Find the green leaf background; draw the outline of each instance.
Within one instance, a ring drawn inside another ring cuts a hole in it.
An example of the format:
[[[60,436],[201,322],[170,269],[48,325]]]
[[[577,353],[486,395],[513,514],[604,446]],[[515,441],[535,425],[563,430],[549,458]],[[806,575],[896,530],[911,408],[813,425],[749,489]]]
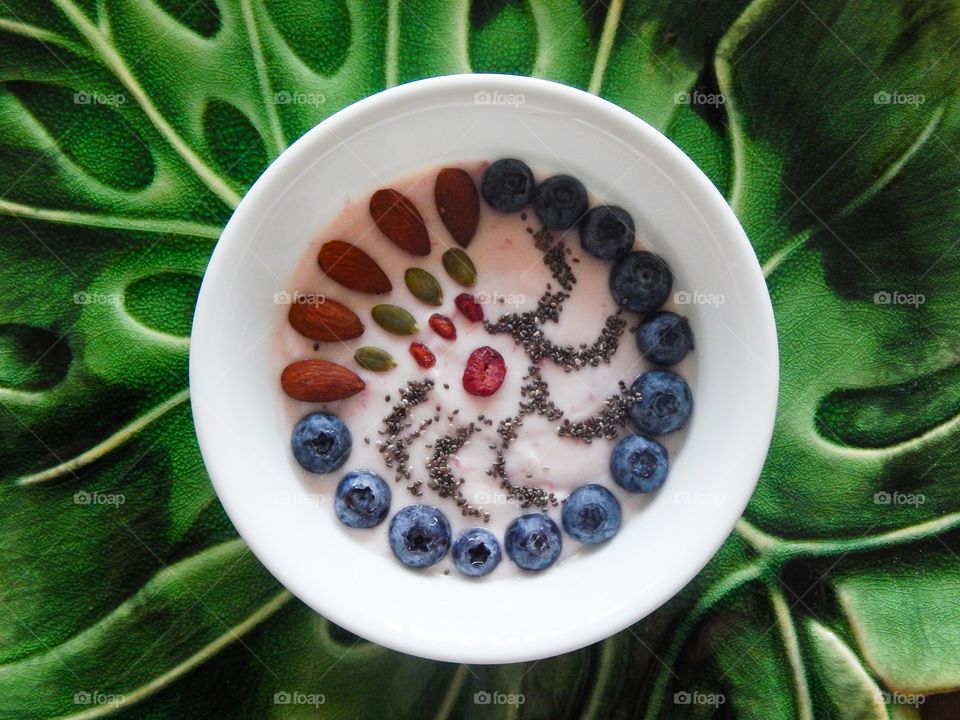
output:
[[[592,718],[897,719],[960,718],[960,391],[960,4],[950,0],[476,0],[1,0],[0,16],[0,718]],[[510,666],[458,666],[421,660],[376,647],[323,620],[285,592],[245,549],[215,499],[193,439],[186,371],[193,303],[207,259],[231,210],[257,175],[287,144],[337,109],[388,86],[432,75],[469,71],[530,74],[582,87],[618,103],[662,130],[696,160],[726,196],[746,227],[768,279],[781,337],[782,389],[773,445],[754,500],[723,549],[695,581],[653,616],[595,646],[557,658]],[[523,694],[523,704],[477,705],[473,696],[480,691]],[[275,692],[323,695],[322,706],[274,703]],[[922,304],[876,302],[877,292],[922,295]]]

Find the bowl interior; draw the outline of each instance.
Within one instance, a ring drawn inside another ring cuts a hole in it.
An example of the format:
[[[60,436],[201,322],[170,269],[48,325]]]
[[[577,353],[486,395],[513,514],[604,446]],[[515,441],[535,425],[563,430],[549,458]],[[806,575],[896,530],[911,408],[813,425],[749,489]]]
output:
[[[437,78],[395,88],[357,103],[314,128],[276,160],[245,197],[218,244],[203,282],[193,330],[190,372],[193,410],[202,453],[219,497],[237,529],[264,565],[299,598],[333,621],[379,644],[421,656],[461,662],[510,662],[550,656],[597,641],[649,614],[684,586],[715,553],[739,517],[755,485],[771,436],[776,399],[777,352],[772,310],[755,254],[727,204],[699,169],[662,135],[625,111],[579,90],[528,78],[474,75]],[[629,208],[647,245],[669,261],[696,339],[695,409],[682,450],[674,459],[669,480],[639,515],[628,517],[616,539],[599,551],[583,552],[539,575],[475,580],[410,571],[386,555],[375,554],[340,530],[328,498],[313,496],[290,468],[289,432],[273,355],[274,326],[284,318],[273,299],[285,286],[305,246],[347,202],[410,172],[435,164],[519,156],[540,172],[576,174],[597,196]]]

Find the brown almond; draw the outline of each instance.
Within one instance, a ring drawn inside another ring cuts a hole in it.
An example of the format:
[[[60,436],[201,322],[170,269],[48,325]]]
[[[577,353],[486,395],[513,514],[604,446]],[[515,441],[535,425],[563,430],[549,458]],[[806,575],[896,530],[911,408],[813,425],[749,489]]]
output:
[[[427,256],[431,250],[429,234],[422,216],[411,200],[401,193],[391,188],[377,190],[371,197],[369,207],[371,215],[381,232],[400,248],[415,256]]]
[[[365,388],[365,382],[352,371],[335,363],[320,359],[310,359],[293,362],[285,368],[281,375],[281,385],[285,393],[293,399],[308,402],[329,402],[343,399],[353,396]]]
[[[299,334],[314,340],[328,342],[348,340],[359,337],[364,331],[364,326],[359,317],[345,305],[328,298],[322,298],[321,302],[298,301],[291,306],[288,316],[290,324]]]
[[[318,257],[318,263],[326,275],[343,286],[361,292],[371,294],[384,294],[392,291],[392,284],[387,276],[375,261],[366,253],[350,243],[338,240],[333,240],[323,244]]]
[[[435,184],[435,199],[438,212],[443,223],[455,241],[464,248],[468,247],[477,230],[480,209],[478,192],[472,177],[465,171],[459,168],[443,168],[438,175]]]

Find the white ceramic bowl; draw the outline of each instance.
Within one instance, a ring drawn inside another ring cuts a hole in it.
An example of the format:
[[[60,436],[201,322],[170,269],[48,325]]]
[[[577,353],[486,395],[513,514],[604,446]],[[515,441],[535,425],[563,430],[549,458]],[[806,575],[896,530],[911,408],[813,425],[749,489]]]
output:
[[[585,92],[542,80],[499,75],[460,75],[425,80],[387,90],[334,114],[292,145],[267,170],[241,202],[213,253],[201,290],[193,328],[190,373],[194,419],[204,460],[222,504],[251,550],[290,591],[332,621],[381,645],[420,656],[454,662],[503,663],[546,657],[585,646],[621,630],[659,607],[694,577],[727,538],[754,489],[771,438],[777,394],[778,356],[774,319],[763,276],[747,238],[722,196],[689,158],[660,133],[626,111]],[[285,417],[273,353],[274,326],[285,317],[272,295],[283,289],[306,245],[347,201],[401,176],[437,163],[520,156],[541,173],[574,171],[597,196],[626,206],[634,215],[642,238],[668,261],[676,275],[675,290],[688,293],[686,310],[696,339],[695,408],[684,445],[673,461],[670,477],[640,514],[627,517],[617,537],[600,551],[580,553],[541,574],[498,578],[495,573],[482,581],[409,571],[387,553],[375,554],[341,530],[329,502],[319,508],[290,466],[290,421]]]

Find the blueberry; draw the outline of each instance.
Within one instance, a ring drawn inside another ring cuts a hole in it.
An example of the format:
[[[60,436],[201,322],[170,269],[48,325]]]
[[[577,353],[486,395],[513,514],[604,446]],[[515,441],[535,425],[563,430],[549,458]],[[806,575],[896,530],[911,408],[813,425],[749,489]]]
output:
[[[575,489],[565,501],[562,512],[562,524],[565,531],[577,540],[586,544],[602,543],[615,535],[619,528],[621,520],[621,509],[618,500],[608,489],[598,484],[588,484]]]
[[[635,228],[633,220],[629,213],[621,207],[616,206],[602,205],[590,209],[580,223],[580,242],[584,251],[595,257],[605,260],[615,260],[624,256],[632,249],[635,239]]]
[[[310,472],[319,474],[332,472],[342,466],[350,454],[352,443],[350,432],[344,423],[336,416],[328,413],[316,412],[306,416],[299,421],[294,428],[291,443],[294,457],[303,468]]]
[[[667,450],[655,440],[637,435],[631,435],[623,438],[615,447],[611,455],[610,470],[616,483],[629,492],[650,492],[661,486],[667,477],[669,466]]]
[[[390,523],[388,536],[391,549],[401,563],[414,568],[424,568],[436,564],[447,554],[451,541],[451,530],[448,520],[437,508],[425,505],[411,505],[403,508],[395,514]]]
[[[508,527],[505,536],[505,546],[507,554],[520,568],[533,571],[542,570],[553,564],[560,554],[562,547],[562,539],[559,528],[553,520],[543,513],[529,513],[514,519]]]
[[[498,160],[490,165],[484,175],[481,185],[481,192],[485,200],[493,209],[504,213],[515,212],[527,206],[530,202],[534,192],[535,184],[532,171],[524,162],[511,158]]]
[[[631,420],[640,432],[655,435],[660,435],[672,432],[684,426],[692,411],[692,395],[688,385],[682,377],[670,370],[651,370],[638,377],[631,386],[631,391],[640,393],[641,399],[630,407],[628,411]]]
[[[483,528],[472,528],[461,534],[453,544],[453,557],[456,568],[465,575],[472,577],[484,576],[494,570],[501,560],[501,547],[496,537],[489,531]]]
[[[586,188],[580,181],[570,175],[555,175],[542,182],[536,189],[533,200],[534,210],[544,227],[551,229],[565,229],[577,224],[588,210],[588,200]]]
[[[651,362],[661,365],[672,365],[681,361],[693,347],[692,333],[686,318],[669,311],[658,311],[644,318],[636,331],[636,341],[641,354]]]
[[[391,502],[391,491],[386,482],[377,474],[371,471],[360,470],[347,473],[342,479],[336,489],[334,510],[337,517],[347,526],[355,528],[371,528],[381,523],[386,516]]]
[[[638,251],[630,253],[617,261],[612,269],[609,279],[610,290],[617,304],[623,309],[634,312],[645,313],[658,309],[668,298],[672,285],[673,275],[666,263],[659,257],[647,251]]]

